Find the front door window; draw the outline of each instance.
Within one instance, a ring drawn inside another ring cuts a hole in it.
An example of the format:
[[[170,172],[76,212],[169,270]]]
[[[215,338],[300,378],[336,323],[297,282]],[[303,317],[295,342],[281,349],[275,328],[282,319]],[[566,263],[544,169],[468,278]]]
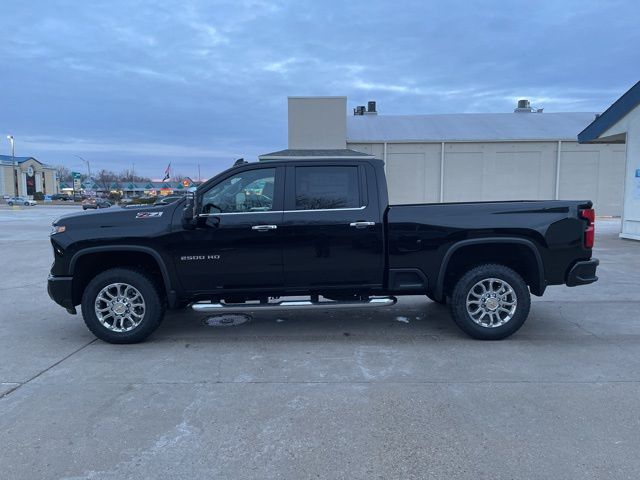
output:
[[[264,168],[240,172],[224,180],[202,195],[202,213],[251,213],[273,211],[275,168]]]

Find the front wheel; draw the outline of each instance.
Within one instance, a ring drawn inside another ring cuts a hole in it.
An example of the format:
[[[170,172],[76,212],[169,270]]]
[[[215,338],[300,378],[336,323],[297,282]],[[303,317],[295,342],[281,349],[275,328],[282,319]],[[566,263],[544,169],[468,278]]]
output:
[[[82,311],[85,323],[90,330],[100,339],[110,343],[121,344],[137,343],[144,340],[157,329],[163,318],[165,311],[165,303],[153,281],[143,272],[136,270],[124,268],[115,268],[100,273],[90,281],[83,294],[82,301]]]
[[[497,340],[505,338],[516,332],[524,323],[528,316],[530,308],[530,295],[527,285],[519,274],[506,266],[494,264],[488,264],[475,267],[465,273],[458,281],[453,290],[450,301],[451,314],[458,327],[473,338],[487,340]]]
[[[9,207],[10,206],[13,206],[15,204],[12,202],[8,202]]]

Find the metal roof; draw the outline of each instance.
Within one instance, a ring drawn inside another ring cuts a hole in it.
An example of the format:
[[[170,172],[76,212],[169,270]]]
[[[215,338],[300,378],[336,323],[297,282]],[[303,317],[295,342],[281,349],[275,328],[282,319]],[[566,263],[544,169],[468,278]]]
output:
[[[38,160],[34,157],[20,157],[16,156],[15,158],[9,155],[0,155],[0,164],[5,165],[12,165],[12,161],[15,160],[19,165],[29,160],[33,160],[40,164],[45,168],[49,168],[50,169],[55,168],[49,165],[44,164]]]
[[[583,130],[578,135],[578,141],[581,143],[587,143],[595,140],[609,129],[636,107],[640,104],[640,81],[633,86],[617,100],[604,112],[596,118]]]
[[[20,157],[16,156],[15,159],[16,162],[21,163],[25,162],[32,159],[40,163],[38,160],[33,157]],[[0,161],[8,161],[10,162],[14,160],[14,159],[15,158],[10,155],[0,155]]]
[[[352,143],[365,142],[404,141],[427,142],[437,142],[530,141],[552,140],[577,141],[577,134],[595,118],[595,113],[587,112],[554,113],[516,112],[512,113],[487,113],[408,115],[365,115],[349,116],[347,120],[347,141]]]

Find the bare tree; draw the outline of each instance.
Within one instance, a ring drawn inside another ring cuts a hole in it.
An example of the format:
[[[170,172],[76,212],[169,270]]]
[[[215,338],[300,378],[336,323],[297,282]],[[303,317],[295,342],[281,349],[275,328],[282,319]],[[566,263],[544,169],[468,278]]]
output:
[[[136,174],[130,169],[125,169],[120,172],[117,176],[120,182],[147,182],[151,180],[147,177],[144,177]]]
[[[72,181],[72,178],[71,173],[69,169],[63,165],[57,165],[56,167],[55,165],[56,173],[57,177],[60,182],[68,182]]]
[[[110,190],[111,186],[114,182],[119,181],[117,175],[112,171],[101,169],[95,177],[95,180],[101,190],[106,191]]]

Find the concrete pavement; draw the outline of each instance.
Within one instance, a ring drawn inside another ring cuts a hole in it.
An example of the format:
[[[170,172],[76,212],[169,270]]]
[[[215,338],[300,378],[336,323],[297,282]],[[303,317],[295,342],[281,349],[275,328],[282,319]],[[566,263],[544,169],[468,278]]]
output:
[[[640,244],[616,238],[619,220],[598,221],[596,254],[601,260],[600,283],[580,288],[552,287],[542,299],[534,298],[530,318],[518,334],[502,342],[479,342],[463,336],[450,321],[447,309],[422,297],[401,298],[395,307],[377,310],[256,313],[248,323],[235,327],[214,328],[203,325],[202,317],[188,311],[169,314],[160,329],[144,345],[114,346],[95,340],[82,322],[51,302],[45,292],[47,271],[52,260],[48,238],[50,221],[68,207],[33,209],[0,210],[0,447],[0,477],[14,479],[53,478],[107,479],[222,478],[358,478],[527,478],[638,478],[640,437]]]

